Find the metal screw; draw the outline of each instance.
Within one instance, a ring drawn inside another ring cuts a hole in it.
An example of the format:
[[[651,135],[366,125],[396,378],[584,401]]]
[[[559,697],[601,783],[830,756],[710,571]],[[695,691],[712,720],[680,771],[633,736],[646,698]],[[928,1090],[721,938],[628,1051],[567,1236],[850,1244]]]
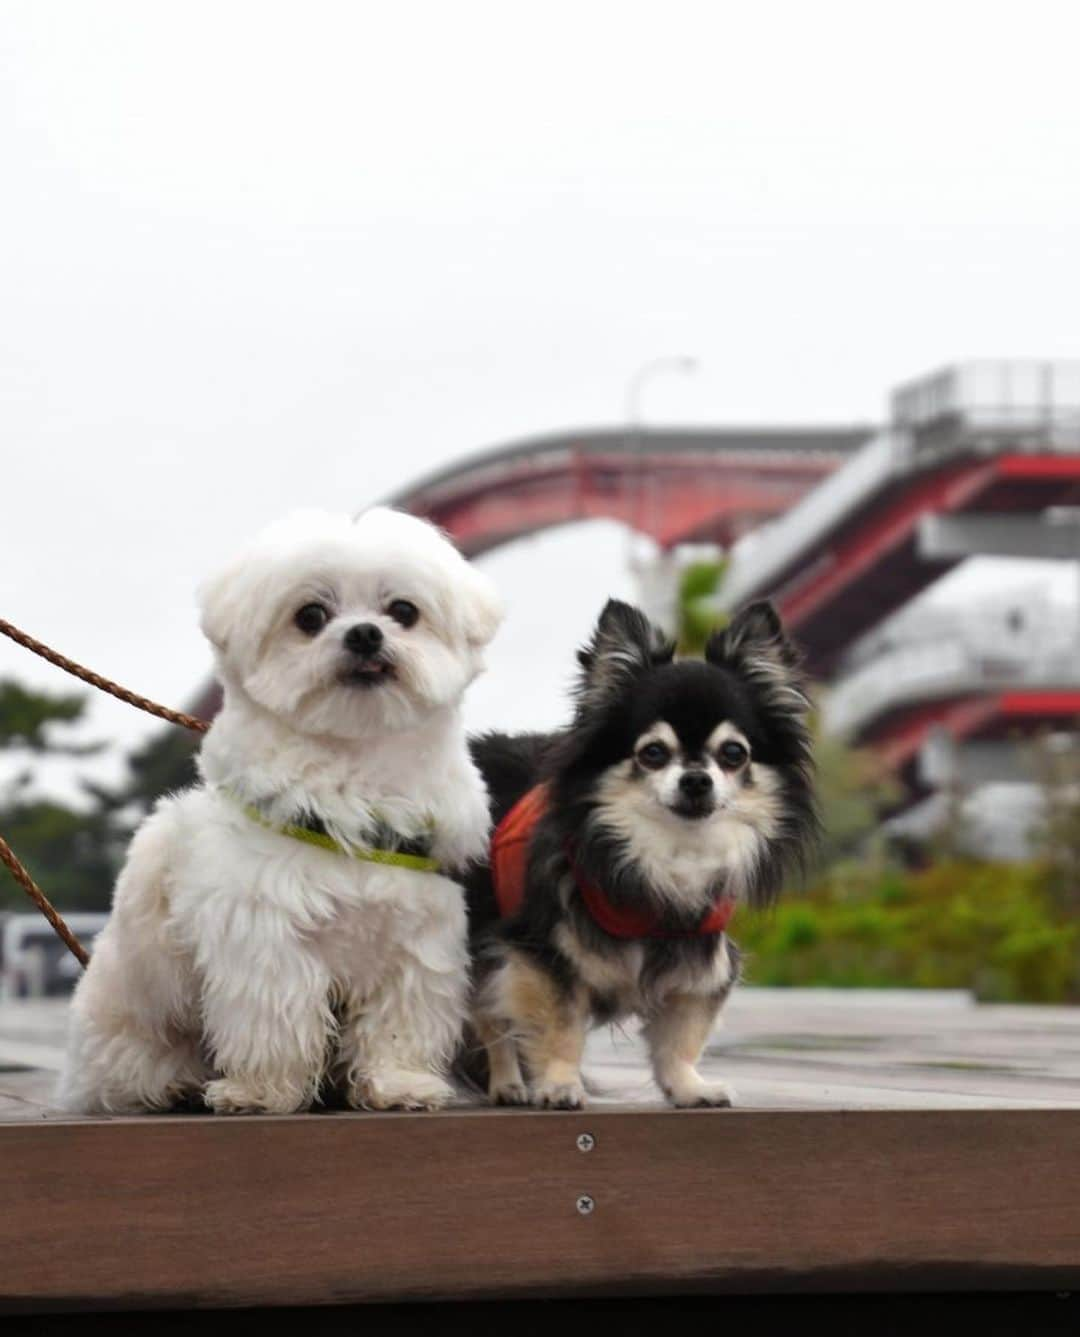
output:
[[[595,1208],[595,1202],[593,1198],[585,1193],[577,1197],[576,1208],[579,1214],[584,1215],[591,1214]]]
[[[591,1151],[595,1145],[595,1139],[591,1134],[586,1132],[579,1135],[576,1140],[577,1147],[582,1153]]]

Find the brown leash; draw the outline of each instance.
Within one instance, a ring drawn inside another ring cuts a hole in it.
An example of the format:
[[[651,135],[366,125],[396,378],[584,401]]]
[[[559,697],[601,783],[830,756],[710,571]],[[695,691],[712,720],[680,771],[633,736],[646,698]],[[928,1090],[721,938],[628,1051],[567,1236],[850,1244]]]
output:
[[[67,947],[84,968],[90,959],[85,949],[15,855],[5,840],[0,836],[0,859],[7,867],[15,879],[38,908]]]
[[[162,706],[129,690],[62,655],[0,617],[0,633],[49,662],[89,684],[135,707],[174,724],[202,733],[210,727],[206,721]],[[89,955],[38,886],[4,839],[0,836],[0,859],[83,967],[87,966]]]
[[[209,727],[207,722],[192,716],[169,709],[133,692],[69,659],[29,635],[0,617],[0,632],[22,646],[49,662],[89,684],[133,706],[174,724],[199,732],[205,732]]]

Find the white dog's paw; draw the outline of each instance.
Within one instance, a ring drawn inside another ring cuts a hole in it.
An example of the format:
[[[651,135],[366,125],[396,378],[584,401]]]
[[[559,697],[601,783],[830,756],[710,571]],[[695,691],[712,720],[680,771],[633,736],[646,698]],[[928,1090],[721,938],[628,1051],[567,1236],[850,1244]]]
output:
[[[489,1092],[490,1104],[498,1106],[527,1106],[530,1102],[530,1097],[524,1081],[508,1081],[492,1087]]]
[[[585,1091],[580,1079],[567,1081],[541,1081],[534,1086],[531,1098],[532,1104],[540,1108],[568,1110],[582,1109],[586,1102]]]
[[[208,1083],[204,1092],[205,1103],[217,1114],[283,1114],[299,1112],[310,1104],[310,1099],[304,1094],[262,1086],[254,1082],[246,1082],[233,1078],[220,1078]]]
[[[665,1093],[672,1104],[677,1108],[728,1108],[734,1105],[735,1092],[732,1087],[722,1082],[706,1082],[698,1076],[695,1081],[685,1081],[668,1088]]]
[[[454,1088],[438,1075],[430,1072],[397,1069],[370,1074],[359,1084],[350,1101],[353,1105],[372,1110],[432,1110],[444,1107],[454,1098]]]

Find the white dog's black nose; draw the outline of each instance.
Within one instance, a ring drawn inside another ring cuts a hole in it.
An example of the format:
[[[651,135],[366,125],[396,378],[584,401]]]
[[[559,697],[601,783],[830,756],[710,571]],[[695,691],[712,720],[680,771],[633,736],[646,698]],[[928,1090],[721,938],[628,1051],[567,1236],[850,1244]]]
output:
[[[348,650],[358,655],[371,655],[375,653],[381,648],[384,638],[382,630],[372,622],[353,625],[344,636],[344,644]]]
[[[690,799],[700,799],[706,796],[711,790],[713,786],[712,780],[708,773],[702,770],[688,770],[683,773],[679,780],[679,788],[683,795]]]

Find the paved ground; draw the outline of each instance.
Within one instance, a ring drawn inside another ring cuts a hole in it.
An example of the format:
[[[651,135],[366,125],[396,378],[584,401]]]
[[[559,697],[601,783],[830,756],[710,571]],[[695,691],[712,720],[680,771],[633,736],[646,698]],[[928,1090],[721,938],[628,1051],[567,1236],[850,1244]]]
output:
[[[704,1070],[735,1085],[740,1107],[770,1109],[1043,1108],[1080,1107],[1080,1008],[979,1005],[962,992],[786,990],[744,989],[736,995],[708,1048]],[[0,1121],[57,1117],[48,1107],[49,1093],[62,1056],[65,1005],[61,1003],[0,1003]],[[587,1068],[599,1104],[655,1104],[656,1091],[647,1080],[641,1044],[633,1033],[598,1033],[591,1038]]]

